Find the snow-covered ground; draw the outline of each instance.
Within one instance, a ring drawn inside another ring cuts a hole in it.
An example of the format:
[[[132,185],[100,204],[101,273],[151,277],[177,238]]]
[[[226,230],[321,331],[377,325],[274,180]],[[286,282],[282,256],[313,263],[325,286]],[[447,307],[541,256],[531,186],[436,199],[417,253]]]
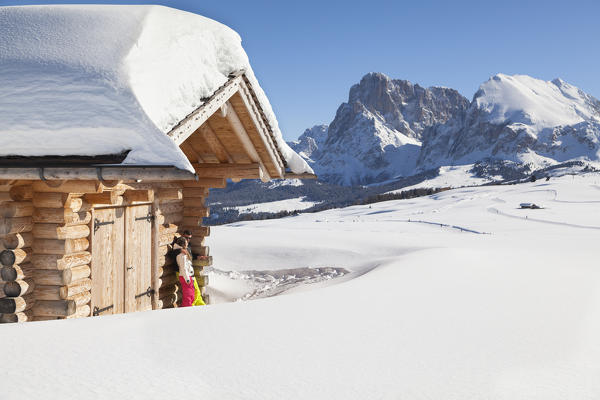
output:
[[[349,271],[340,278],[291,288],[287,295],[196,308],[168,310],[87,319],[0,326],[0,339],[4,345],[3,358],[10,361],[0,376],[0,398],[93,398],[314,399],[594,399],[600,398],[600,271],[597,260],[600,235],[600,173],[518,185],[455,189],[427,197],[332,210],[277,220],[246,222],[213,228],[209,243],[219,272],[211,278],[211,290],[226,292],[244,277],[281,276],[282,270]],[[545,210],[519,210],[520,202],[543,203]],[[242,285],[231,298],[244,297]]]
[[[270,213],[276,213],[282,211],[304,210],[310,208],[320,203],[306,200],[305,195],[304,197],[287,199],[283,200],[269,202],[252,204],[252,205],[233,207],[229,207],[232,209],[236,209],[240,214],[265,212]]]

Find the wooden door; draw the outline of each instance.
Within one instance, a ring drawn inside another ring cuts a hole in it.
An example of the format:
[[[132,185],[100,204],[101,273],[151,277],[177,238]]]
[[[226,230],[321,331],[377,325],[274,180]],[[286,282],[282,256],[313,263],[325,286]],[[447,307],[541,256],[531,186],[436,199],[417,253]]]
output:
[[[124,312],[124,233],[124,209],[120,208],[95,209],[92,225],[92,258],[91,269],[92,287],[91,292],[92,296],[91,303],[93,315],[102,315],[115,314]]]
[[[152,246],[151,242],[153,221],[151,217],[152,210],[151,205],[141,205],[127,208],[125,218],[125,307],[125,312],[143,311],[152,309],[151,294],[150,295],[151,283],[151,252]]]

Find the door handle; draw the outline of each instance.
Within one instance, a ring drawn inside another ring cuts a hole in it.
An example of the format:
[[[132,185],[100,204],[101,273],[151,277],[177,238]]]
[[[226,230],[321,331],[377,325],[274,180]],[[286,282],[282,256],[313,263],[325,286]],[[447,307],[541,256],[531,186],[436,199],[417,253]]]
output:
[[[132,266],[130,266],[125,269],[127,270],[132,270],[135,268]]]

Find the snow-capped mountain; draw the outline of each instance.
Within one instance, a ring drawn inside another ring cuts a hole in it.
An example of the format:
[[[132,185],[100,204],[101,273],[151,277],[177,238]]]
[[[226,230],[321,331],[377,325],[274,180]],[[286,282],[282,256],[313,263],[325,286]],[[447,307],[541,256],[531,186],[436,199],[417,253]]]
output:
[[[341,105],[328,129],[324,125],[309,129],[292,145],[311,165],[321,180],[345,185],[382,182],[399,176],[407,176],[444,166],[493,163],[508,162],[515,166],[525,166],[531,171],[572,160],[600,161],[600,101],[562,80],[545,81],[522,75],[508,76],[499,73],[482,84],[471,102],[453,89],[433,87],[427,89],[403,80],[393,80],[380,73],[369,73],[351,88],[348,102]]]
[[[475,95],[467,113],[444,124],[434,125],[424,133],[422,148],[418,163],[418,168],[425,169],[442,165],[454,165],[469,164],[485,159],[506,160],[522,164],[530,164],[534,169],[574,159],[592,161],[600,160],[600,101],[562,80],[545,81],[522,75],[508,76],[499,73],[482,84]]]
[[[297,151],[303,153],[321,179],[332,183],[349,184],[361,184],[381,181],[398,176],[413,175],[420,151],[422,134],[427,127],[436,124],[443,123],[466,112],[470,102],[455,90],[444,88],[424,88],[403,80],[394,80],[380,73],[369,73],[363,77],[359,84],[354,85],[350,90],[348,102],[341,105],[338,109],[334,119],[327,129],[323,126],[314,127],[306,131],[292,147]]]
[[[288,143],[292,148],[295,151],[308,161],[313,162],[311,158],[312,153],[322,146],[327,137],[328,131],[328,125],[316,125],[311,128],[306,129],[304,133],[295,141]]]

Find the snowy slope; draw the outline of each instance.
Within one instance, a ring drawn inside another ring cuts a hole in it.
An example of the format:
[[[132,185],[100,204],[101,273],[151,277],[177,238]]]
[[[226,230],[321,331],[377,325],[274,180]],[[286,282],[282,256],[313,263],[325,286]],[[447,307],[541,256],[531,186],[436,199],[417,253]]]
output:
[[[319,203],[316,202],[308,201],[306,197],[294,198],[284,200],[251,204],[253,205],[232,207],[232,209],[236,209],[240,214],[265,212],[270,213],[276,213],[282,211],[291,211],[308,209]]]
[[[0,7],[0,85],[2,92],[0,99],[0,155],[64,155],[88,153],[92,155],[131,151],[124,163],[175,165],[183,169],[193,170],[184,155],[165,134],[226,82],[230,73],[241,70],[245,71],[273,128],[277,141],[291,169],[299,173],[311,170],[307,165],[283,140],[269,102],[255,78],[238,34],[220,23],[198,15],[160,6],[59,5],[48,6]],[[31,146],[42,141],[45,146]]]
[[[0,376],[4,398],[54,398],[129,399],[198,397],[204,399],[550,399],[595,399],[600,397],[600,271],[597,267],[597,244],[600,233],[600,174],[591,174],[518,185],[458,189],[423,198],[352,207],[282,219],[214,227],[210,240],[217,268],[226,272],[326,266],[346,268],[355,272],[354,279],[313,291],[299,291],[263,300],[77,320],[0,326],[0,338],[4,344],[3,358],[12,364]],[[544,203],[546,210],[519,210],[519,202]],[[228,290],[226,284],[211,289]]]

